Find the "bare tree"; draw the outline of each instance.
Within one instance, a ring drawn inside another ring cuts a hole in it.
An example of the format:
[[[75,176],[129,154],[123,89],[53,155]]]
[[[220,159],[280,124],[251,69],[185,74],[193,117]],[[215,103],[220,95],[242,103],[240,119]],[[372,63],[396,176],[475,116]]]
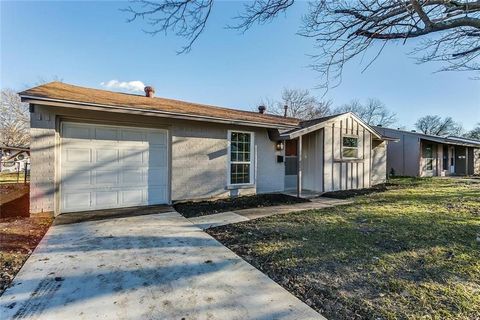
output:
[[[415,125],[416,128],[425,134],[436,135],[440,136],[451,135],[461,135],[463,129],[461,125],[457,123],[450,117],[442,118],[439,116],[428,115],[418,119]]]
[[[365,68],[375,60],[389,41],[405,42],[409,39],[417,38],[423,40],[420,46],[413,53],[420,62],[435,61],[443,62],[441,71],[462,70],[480,71],[480,65],[477,60],[480,54],[480,0],[320,0],[311,3],[303,21],[303,25],[299,34],[314,39],[319,52],[315,55],[312,67],[324,75],[322,85],[338,84],[341,79],[341,74],[345,63],[358,55],[366,53],[369,48],[379,48]],[[187,43],[179,52],[188,52],[204,30],[213,7],[214,0],[164,0],[157,2],[146,0],[135,0],[124,11],[130,14],[129,22],[141,19],[145,19],[152,29],[145,31],[151,34],[171,32],[186,39]],[[236,17],[236,23],[231,28],[246,31],[256,24],[268,23],[294,5],[294,0],[255,0],[246,4],[243,13]]]
[[[478,140],[480,140],[480,123],[477,123],[476,127],[464,135],[467,138]]]
[[[280,115],[284,115],[285,111],[285,106],[287,106],[287,116],[307,120],[322,117],[331,114],[331,101],[321,101],[311,94],[309,90],[299,89],[291,89],[285,88],[282,92],[281,101],[276,101],[267,99],[262,101],[262,104],[266,106],[269,113]]]
[[[374,98],[369,98],[365,104],[363,104],[357,100],[353,100],[349,103],[343,105],[334,109],[334,113],[350,112],[354,113],[367,123],[371,125],[375,125],[388,126],[393,124],[397,121],[397,117],[395,113],[391,111],[378,99]]]
[[[172,32],[177,36],[185,38],[188,43],[177,53],[182,53],[190,51],[193,44],[204,30],[212,9],[214,0],[166,0],[155,2],[148,0],[132,0],[132,5],[122,10],[128,13],[132,16],[126,21],[131,22],[139,19],[146,20],[150,26],[150,30],[144,30],[147,34],[155,35],[159,33],[165,33]]]
[[[28,145],[30,140],[29,129],[29,113],[28,104],[22,103],[20,98],[17,93],[9,89],[2,89],[1,94],[0,117],[0,143],[9,146],[24,146]]]

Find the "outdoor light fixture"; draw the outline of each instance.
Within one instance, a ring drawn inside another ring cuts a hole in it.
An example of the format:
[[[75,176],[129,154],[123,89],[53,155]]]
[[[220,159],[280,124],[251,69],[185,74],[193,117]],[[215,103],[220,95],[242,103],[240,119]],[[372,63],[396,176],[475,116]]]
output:
[[[283,141],[278,141],[276,144],[276,150],[279,151],[280,151],[284,149],[284,145]]]

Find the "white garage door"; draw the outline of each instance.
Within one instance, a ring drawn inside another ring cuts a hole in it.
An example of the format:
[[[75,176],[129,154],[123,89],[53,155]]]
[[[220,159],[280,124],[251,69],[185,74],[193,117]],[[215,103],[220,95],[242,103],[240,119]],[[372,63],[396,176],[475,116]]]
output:
[[[70,212],[167,203],[168,155],[167,140],[167,130],[74,123],[63,122],[61,133],[61,213]]]

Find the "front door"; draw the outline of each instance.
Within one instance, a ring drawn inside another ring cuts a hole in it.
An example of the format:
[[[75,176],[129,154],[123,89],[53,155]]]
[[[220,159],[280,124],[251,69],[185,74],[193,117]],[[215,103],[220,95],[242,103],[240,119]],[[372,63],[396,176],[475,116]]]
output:
[[[450,159],[450,173],[453,174],[455,173],[455,149],[452,145],[452,147],[450,147],[450,153],[449,151]]]
[[[467,169],[466,171],[467,165],[467,153],[466,155],[467,150],[466,147],[462,146],[456,146],[455,149],[455,174],[460,175],[466,175],[467,173]]]
[[[287,140],[285,147],[285,190],[295,190],[297,187],[298,158],[297,157],[297,140]]]

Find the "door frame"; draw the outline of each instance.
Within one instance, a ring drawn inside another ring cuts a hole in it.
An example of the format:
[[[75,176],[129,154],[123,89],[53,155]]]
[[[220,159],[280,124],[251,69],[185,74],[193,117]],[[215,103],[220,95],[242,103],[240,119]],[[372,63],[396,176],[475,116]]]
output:
[[[91,125],[98,125],[122,127],[129,127],[143,129],[161,129],[166,131],[167,137],[167,181],[166,185],[167,199],[167,204],[171,205],[172,201],[172,134],[171,125],[159,125],[139,124],[138,122],[120,121],[114,121],[93,119],[77,117],[72,117],[56,116],[55,123],[54,170],[54,216],[61,214],[61,201],[62,197],[61,190],[61,140],[63,128],[63,123],[77,123]]]

